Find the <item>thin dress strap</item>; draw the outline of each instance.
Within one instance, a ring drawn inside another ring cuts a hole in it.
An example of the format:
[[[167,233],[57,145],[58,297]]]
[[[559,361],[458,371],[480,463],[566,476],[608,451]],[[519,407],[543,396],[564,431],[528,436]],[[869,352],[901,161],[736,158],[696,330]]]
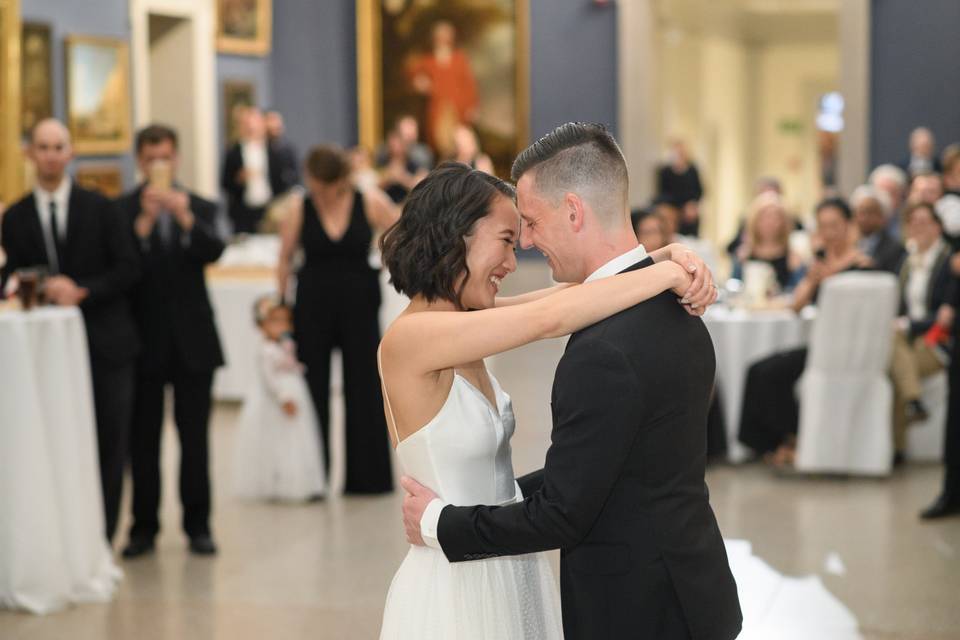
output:
[[[401,440],[399,434],[396,421],[394,416],[386,387],[385,380],[382,370],[381,353],[379,345],[377,351],[377,358],[378,370],[381,381],[381,386],[384,398],[389,415],[393,433],[395,438],[396,446],[400,444]]]

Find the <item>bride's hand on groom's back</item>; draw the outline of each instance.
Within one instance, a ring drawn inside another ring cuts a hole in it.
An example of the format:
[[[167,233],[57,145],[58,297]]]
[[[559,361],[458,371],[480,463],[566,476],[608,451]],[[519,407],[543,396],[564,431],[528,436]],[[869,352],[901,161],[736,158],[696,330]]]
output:
[[[690,315],[702,316],[708,307],[717,301],[718,291],[711,271],[701,257],[683,245],[673,244],[668,247],[670,251],[670,260],[680,265],[688,276],[686,286],[672,289],[679,297],[679,301]]]

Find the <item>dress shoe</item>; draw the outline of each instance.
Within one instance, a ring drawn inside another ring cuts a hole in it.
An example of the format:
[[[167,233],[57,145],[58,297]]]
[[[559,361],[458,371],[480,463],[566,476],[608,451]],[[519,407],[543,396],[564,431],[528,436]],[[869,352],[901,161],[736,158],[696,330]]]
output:
[[[906,461],[906,454],[902,451],[896,451],[893,456],[892,461],[892,466],[896,468],[900,467],[904,465]]]
[[[906,408],[907,423],[924,422],[929,419],[929,413],[922,401],[915,399],[908,402]]]
[[[122,556],[127,559],[136,558],[151,553],[155,550],[154,540],[151,538],[131,538],[122,553]]]
[[[960,497],[942,493],[937,500],[920,514],[920,518],[926,520],[937,519],[954,515],[960,515]]]
[[[190,538],[189,548],[192,553],[198,555],[215,555],[217,552],[217,548],[212,538],[209,534],[202,534]]]

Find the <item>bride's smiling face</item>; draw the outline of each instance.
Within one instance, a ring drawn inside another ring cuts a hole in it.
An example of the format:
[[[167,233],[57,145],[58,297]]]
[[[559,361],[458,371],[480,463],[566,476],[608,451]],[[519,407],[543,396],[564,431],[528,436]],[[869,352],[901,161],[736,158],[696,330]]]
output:
[[[511,199],[501,195],[494,197],[488,214],[476,222],[471,233],[465,240],[467,253],[466,260],[469,276],[460,298],[462,306],[467,309],[484,309],[493,307],[503,279],[517,268],[515,249],[520,227],[520,219],[517,209]]]

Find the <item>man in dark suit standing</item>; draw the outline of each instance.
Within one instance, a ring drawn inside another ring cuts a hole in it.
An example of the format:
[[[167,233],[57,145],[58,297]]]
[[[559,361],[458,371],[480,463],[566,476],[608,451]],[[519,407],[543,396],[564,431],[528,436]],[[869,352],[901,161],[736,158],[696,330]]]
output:
[[[566,640],[637,637],[664,640],[733,640],[740,632],[742,619],[737,592],[705,483],[707,413],[714,383],[715,359],[711,340],[701,319],[688,316],[668,292],[572,335],[557,369],[552,396],[553,431],[544,469],[519,479],[524,502],[502,507],[445,505],[427,489],[405,477],[404,520],[410,542],[441,548],[451,563],[560,548],[564,633]],[[521,244],[546,254],[555,281],[585,282],[644,267],[683,248],[675,245],[648,256],[631,231],[627,203],[627,168],[619,146],[602,126],[574,123],[559,127],[520,154],[513,167],[522,219]]]
[[[256,233],[268,205],[272,199],[284,193],[296,184],[296,176],[289,171],[282,155],[269,143],[263,113],[255,107],[248,107],[241,117],[241,139],[230,148],[225,157],[221,180],[221,185],[228,195],[228,214],[233,224],[235,233]]]
[[[215,204],[186,191],[173,181],[177,162],[177,133],[166,126],[151,125],[137,133],[136,150],[139,169],[149,180],[118,200],[118,205],[139,248],[143,265],[143,278],[134,292],[134,311],[145,345],[138,363],[134,419],[131,432],[131,454],[133,485],[133,523],[123,557],[132,558],[151,552],[160,526],[160,448],[164,411],[164,392],[167,385],[173,385],[174,417],[180,440],[180,496],[183,507],[183,528],[189,539],[192,553],[213,555],[216,551],[209,524],[211,505],[208,453],[208,426],[211,408],[211,390],[214,370],[224,362],[205,283],[204,266],[218,259],[225,246],[214,230]]]
[[[97,427],[99,460],[105,513],[105,531],[108,541],[112,539],[117,523],[134,389],[135,361],[140,345],[129,303],[129,291],[139,277],[139,260],[132,240],[114,205],[102,196],[74,185],[66,172],[72,153],[69,131],[58,120],[46,119],[37,124],[31,133],[27,153],[36,166],[36,188],[5,212],[0,235],[7,260],[1,275],[0,290],[16,269],[44,265],[50,274],[45,283],[45,295],[48,301],[61,306],[79,306],[84,318],[88,338]]]

